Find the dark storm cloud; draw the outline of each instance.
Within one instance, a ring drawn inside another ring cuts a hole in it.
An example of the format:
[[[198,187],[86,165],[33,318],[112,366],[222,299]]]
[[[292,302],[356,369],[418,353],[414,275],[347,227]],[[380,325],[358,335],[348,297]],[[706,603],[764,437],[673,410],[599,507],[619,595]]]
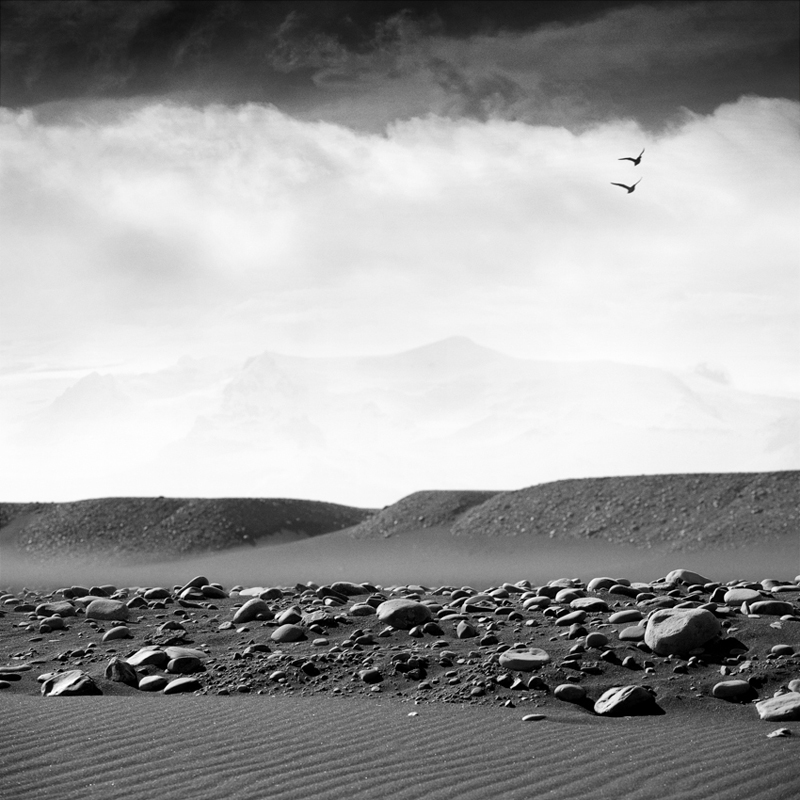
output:
[[[168,96],[191,104],[266,102],[305,119],[321,119],[378,130],[394,120],[430,113],[479,119],[500,118],[573,125],[622,115],[656,126],[669,119],[681,105],[703,114],[744,94],[797,98],[798,6],[793,2],[534,2],[370,2],[348,0],[249,2],[234,0],[55,0],[5,0],[2,4],[2,105],[16,107],[76,100]]]

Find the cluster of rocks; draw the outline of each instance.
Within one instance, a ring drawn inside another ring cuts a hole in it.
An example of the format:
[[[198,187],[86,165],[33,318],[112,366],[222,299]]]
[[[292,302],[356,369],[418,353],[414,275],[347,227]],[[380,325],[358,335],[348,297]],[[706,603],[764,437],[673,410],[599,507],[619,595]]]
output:
[[[290,587],[224,587],[200,575],[180,587],[73,586],[45,594],[28,590],[0,595],[0,688],[49,696],[104,693],[313,694],[399,698],[416,703],[447,702],[538,708],[554,701],[573,704],[600,716],[653,715],[677,704],[712,702],[753,704],[762,720],[800,720],[800,581],[731,581],[723,585],[681,568],[654,582],[639,583],[602,576],[592,580],[558,579],[535,586],[524,580],[479,590],[468,586],[388,586],[340,581],[328,585],[300,584]]]

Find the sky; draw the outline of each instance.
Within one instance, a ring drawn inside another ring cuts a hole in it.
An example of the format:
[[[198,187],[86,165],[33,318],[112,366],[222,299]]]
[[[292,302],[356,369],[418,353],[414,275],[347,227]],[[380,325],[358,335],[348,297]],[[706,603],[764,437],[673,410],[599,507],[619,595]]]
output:
[[[310,356],[386,354],[459,335],[517,357],[562,361],[607,360],[676,370],[701,366],[745,391],[800,396],[800,232],[797,222],[800,188],[799,10],[798,2],[307,2],[3,0],[0,57],[0,404],[5,430],[54,399],[66,384],[90,373],[126,374],[168,367],[183,356],[244,360],[265,351]],[[640,165],[618,160],[645,151]]]

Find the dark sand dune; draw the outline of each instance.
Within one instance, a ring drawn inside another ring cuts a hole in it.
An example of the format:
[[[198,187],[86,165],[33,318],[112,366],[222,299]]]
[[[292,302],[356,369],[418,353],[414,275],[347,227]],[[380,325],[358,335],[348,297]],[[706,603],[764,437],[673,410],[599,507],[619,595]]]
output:
[[[235,797],[241,800],[308,798],[467,800],[548,798],[570,800],[581,798],[767,800],[799,796],[800,776],[796,768],[800,738],[766,739],[773,727],[725,707],[711,713],[675,713],[664,717],[600,719],[568,706],[550,711],[542,722],[523,722],[520,709],[491,709],[441,705],[420,707],[383,699],[352,701],[317,698],[151,698],[93,697],[45,699],[21,696],[4,698],[0,746],[0,787],[14,800],[125,798],[132,800]]]

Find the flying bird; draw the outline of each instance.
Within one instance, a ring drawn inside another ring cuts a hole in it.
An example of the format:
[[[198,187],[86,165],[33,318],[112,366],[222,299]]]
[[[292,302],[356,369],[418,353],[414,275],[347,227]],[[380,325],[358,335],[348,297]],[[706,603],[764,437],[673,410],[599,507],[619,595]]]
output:
[[[630,186],[620,183],[616,183],[612,182],[611,185],[619,186],[626,189],[628,193],[632,193],[635,189],[638,184],[641,180],[641,177],[637,182]]]
[[[632,161],[634,166],[638,166],[642,159],[642,156],[646,149],[643,149],[639,155],[635,158],[629,157],[624,157],[617,160],[627,160]]]

